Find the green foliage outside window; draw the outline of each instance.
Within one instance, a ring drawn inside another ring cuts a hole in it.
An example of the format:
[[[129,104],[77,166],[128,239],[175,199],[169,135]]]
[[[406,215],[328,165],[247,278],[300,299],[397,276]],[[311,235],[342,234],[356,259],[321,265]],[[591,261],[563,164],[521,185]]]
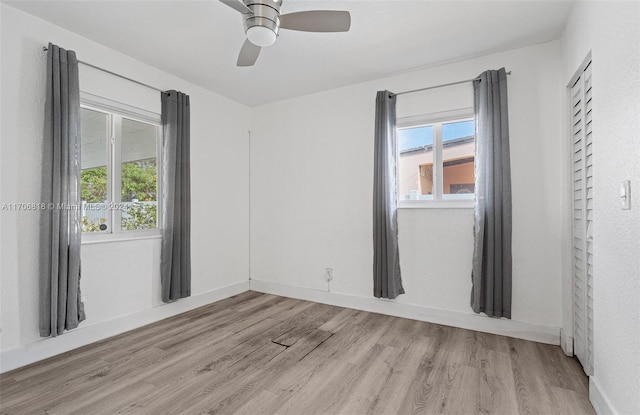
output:
[[[122,163],[122,201],[129,201],[136,199],[142,201],[156,201],[157,168],[155,159],[144,160]]]
[[[134,202],[123,211],[122,226],[123,230],[156,229],[157,213],[157,203],[141,203],[145,202],[157,202],[157,174],[156,159],[148,159],[122,163],[122,202]],[[105,203],[107,199],[107,170],[106,166],[81,170],[82,200],[87,203]],[[91,221],[84,215],[81,223],[83,232],[90,232],[99,231],[99,226],[107,221],[103,219]]]
[[[87,203],[102,203],[106,201],[107,195],[107,167],[105,166],[82,170],[81,175],[81,192],[82,200]]]
[[[147,204],[136,202],[127,209],[128,217],[122,217],[122,228],[126,230],[152,229],[156,228],[157,212],[157,204]]]

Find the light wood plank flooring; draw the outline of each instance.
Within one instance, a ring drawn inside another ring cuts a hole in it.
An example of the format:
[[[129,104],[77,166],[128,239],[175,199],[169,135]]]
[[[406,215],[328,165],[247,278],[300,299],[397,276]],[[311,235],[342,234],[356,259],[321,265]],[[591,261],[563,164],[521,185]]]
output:
[[[0,414],[15,414],[296,414],[594,414],[587,396],[587,379],[576,361],[563,355],[559,347],[400,318],[246,291],[242,294],[67,353],[0,376]]]

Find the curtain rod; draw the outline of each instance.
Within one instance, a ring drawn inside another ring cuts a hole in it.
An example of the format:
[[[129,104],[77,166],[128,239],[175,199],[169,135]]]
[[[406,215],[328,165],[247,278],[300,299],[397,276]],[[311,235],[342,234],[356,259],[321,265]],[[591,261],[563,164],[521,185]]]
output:
[[[389,95],[393,96],[396,96],[411,93],[423,91],[433,89],[450,86],[466,83],[476,81],[481,79],[479,78],[474,78],[472,79],[464,80],[451,83],[444,84],[428,87],[417,89],[396,93],[392,93]],[[509,71],[505,73],[508,75],[511,75],[511,71]]]
[[[80,60],[78,60],[78,63],[82,64],[89,67],[99,70],[112,75],[129,81],[154,90],[163,93],[166,91],[147,84],[127,77],[111,71],[97,66]],[[42,50],[47,52],[48,48],[43,46]]]

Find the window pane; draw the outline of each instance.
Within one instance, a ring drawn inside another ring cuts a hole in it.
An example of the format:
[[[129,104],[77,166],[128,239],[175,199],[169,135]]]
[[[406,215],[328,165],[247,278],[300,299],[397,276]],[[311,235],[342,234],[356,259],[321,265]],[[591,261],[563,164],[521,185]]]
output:
[[[398,162],[399,184],[399,200],[411,200],[428,199],[432,198],[433,186],[433,126],[422,126],[420,127],[402,129],[398,130],[399,157]]]
[[[122,193],[123,208],[122,213],[122,230],[153,229],[157,228],[157,126],[123,118],[122,125],[121,157]]]
[[[475,124],[473,120],[444,124],[442,129],[443,133],[443,194],[448,195],[456,195],[473,194],[475,185],[474,159],[475,153]]]
[[[401,153],[404,151],[412,149],[420,148],[424,146],[433,144],[433,126],[421,126],[423,127],[407,128],[398,130],[398,146]]]
[[[82,216],[81,224],[83,232],[110,232],[108,221],[107,160],[108,114],[83,108],[81,108],[81,182]]]
[[[445,142],[473,136],[475,135],[475,120],[469,120],[467,121],[463,121],[443,124],[442,132],[443,136],[443,142]]]

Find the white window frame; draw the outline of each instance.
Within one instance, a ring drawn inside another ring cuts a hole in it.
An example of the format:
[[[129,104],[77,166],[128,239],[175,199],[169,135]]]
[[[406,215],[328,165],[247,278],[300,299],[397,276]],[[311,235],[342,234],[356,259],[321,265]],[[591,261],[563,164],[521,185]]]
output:
[[[396,119],[396,130],[421,127],[426,126],[433,126],[433,155],[434,177],[434,190],[432,199],[424,200],[398,200],[398,209],[451,208],[473,208],[475,203],[475,194],[461,195],[443,195],[443,153],[442,124],[459,121],[466,121],[475,119],[474,108],[463,108],[454,110],[408,117],[404,117]],[[396,171],[396,179],[399,180],[399,164],[400,156],[398,148]]]
[[[157,229],[131,230],[123,230],[121,220],[122,209],[109,209],[107,221],[110,232],[82,232],[82,244],[86,244],[141,239],[151,239],[160,238],[162,234],[161,227],[162,208],[161,204],[162,198],[162,134],[161,115],[139,108],[105,98],[83,92],[81,92],[80,97],[81,108],[84,108],[109,115],[107,146],[107,194],[108,202],[117,206],[122,202],[121,195],[121,126],[123,118],[157,127],[156,145],[157,187],[156,199],[157,199]]]

